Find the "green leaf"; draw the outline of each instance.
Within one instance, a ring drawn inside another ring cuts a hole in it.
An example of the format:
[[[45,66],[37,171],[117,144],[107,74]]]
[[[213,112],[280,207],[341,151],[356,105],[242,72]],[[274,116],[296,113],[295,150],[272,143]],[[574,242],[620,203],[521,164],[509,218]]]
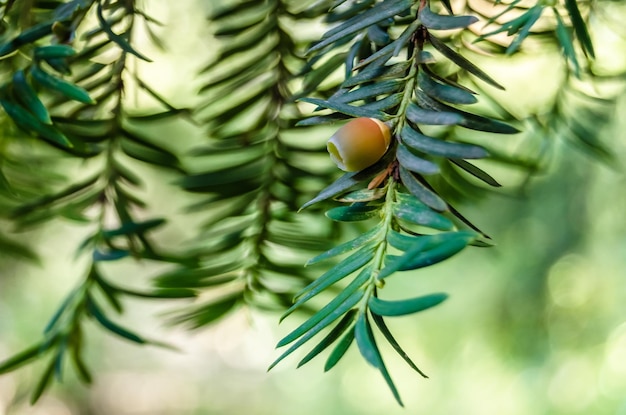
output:
[[[361,268],[373,259],[373,252],[377,244],[369,243],[350,256],[343,260],[307,286],[295,295],[296,304],[294,306],[302,304],[332,285]],[[367,268],[361,272],[368,272]]]
[[[488,25],[492,24],[497,21],[498,21],[498,19],[517,7],[517,5],[523,0],[513,0],[499,11],[499,12],[490,16],[486,23]],[[501,4],[501,0],[497,0],[495,4]]]
[[[582,16],[578,7],[578,2],[575,0],[565,0],[565,6],[567,9],[571,19],[574,30],[579,41],[586,56],[589,56],[595,59],[595,54],[593,45],[591,38],[587,29],[587,25]]]
[[[57,347],[56,354],[54,360],[54,374],[57,381],[62,382],[63,374],[63,365],[65,354],[67,350],[67,337],[63,337],[60,341]]]
[[[141,222],[127,222],[123,223],[120,227],[115,229],[105,230],[102,233],[103,236],[108,239],[113,237],[127,235],[125,236],[143,233],[149,230],[160,226],[164,224],[167,220],[160,218],[157,219],[153,219]]]
[[[501,187],[501,185],[490,175],[481,169],[466,161],[461,159],[450,159],[450,161],[473,176],[486,183],[494,187]]]
[[[382,334],[389,343],[394,349],[410,367],[424,377],[424,378],[428,378],[425,373],[420,370],[410,358],[407,353],[403,350],[394,337],[381,316],[376,314],[372,314],[372,318]]]
[[[340,11],[335,10],[338,2],[335,2],[326,15],[325,14],[324,21],[327,23],[331,23],[340,21],[344,21],[349,19],[369,8],[376,0],[365,0],[360,2],[350,2],[347,8],[343,9]],[[344,1],[339,2],[344,4]]]
[[[118,288],[119,292],[129,296],[152,299],[170,299],[193,298],[197,297],[198,295],[196,291],[191,289],[185,288],[160,289],[152,291],[146,292]]]
[[[403,82],[398,80],[388,80],[372,84],[359,87],[359,88],[338,96],[329,98],[329,101],[333,102],[348,103],[360,100],[367,100],[395,92],[403,86]]]
[[[338,121],[343,121],[351,118],[341,113],[334,113],[332,114],[317,116],[309,117],[299,121],[296,123],[296,127],[309,126],[319,125],[323,124],[334,123]]]
[[[348,311],[329,333],[298,363],[297,367],[300,367],[307,363],[327,348],[333,343],[350,328],[357,310],[353,309]]]
[[[218,62],[221,60],[233,55],[241,52],[245,53],[249,53],[251,49],[257,46],[262,39],[271,38],[272,32],[276,30],[276,21],[272,19],[265,19],[259,24],[235,36],[230,37],[228,42],[221,42],[219,52],[216,57]]]
[[[437,61],[433,55],[433,54],[428,51],[424,50],[420,50],[416,55],[416,63],[420,64],[423,71],[426,67],[423,65],[425,64],[432,64],[437,63]]]
[[[309,339],[319,332],[352,308],[362,298],[364,293],[360,288],[369,278],[369,273],[362,273],[356,278],[343,290],[336,297],[298,327],[278,342],[277,347],[282,347],[296,340],[306,334]],[[287,311],[281,319],[292,312],[294,308]]]
[[[54,70],[63,75],[71,75],[72,71],[67,58],[52,58],[45,61],[54,69]]]
[[[503,90],[506,89],[483,71],[471,62],[450,48],[443,42],[431,34],[428,38],[434,48],[438,50],[443,55],[457,65],[482,80],[499,89]]]
[[[396,149],[396,157],[401,165],[408,170],[418,173],[427,175],[438,174],[440,171],[437,164],[419,157],[411,152],[401,141]]]
[[[60,44],[50,45],[40,47],[36,47],[34,51],[34,58],[47,60],[57,58],[63,58],[73,56],[77,53],[70,45]]]
[[[604,117],[604,114],[594,111],[594,121],[590,123],[589,121],[576,117],[569,119],[561,128],[567,132],[566,136],[572,138],[574,144],[580,146],[585,153],[589,154],[610,165],[617,165],[616,156],[613,150],[601,141],[598,136],[596,127]]]
[[[465,224],[470,228],[479,234],[487,239],[491,239],[492,238],[481,230],[465,217],[457,210],[453,206],[449,205],[449,209],[451,213]],[[478,247],[481,243],[486,243],[486,246],[493,246],[489,243],[484,241],[478,241],[476,240],[471,242],[472,244],[476,243]]]
[[[120,292],[99,275],[94,267],[91,271],[90,278],[95,280],[98,286],[101,290],[104,296],[104,299],[108,301],[109,303],[117,313],[122,314],[123,312],[123,306],[119,298]]]
[[[367,104],[367,108],[370,110],[381,111],[385,111],[397,107],[402,101],[404,96],[404,92],[400,92],[388,96],[377,101],[373,102]],[[384,119],[388,119],[392,117],[390,117],[386,113]]]
[[[445,30],[465,28],[478,21],[478,18],[474,16],[449,16],[436,14],[431,11],[429,5],[420,10],[419,14],[419,18],[423,25],[430,29],[437,30]]]
[[[27,81],[24,72],[20,69],[13,74],[13,85],[17,99],[23,104],[25,108],[29,111],[41,122],[45,124],[52,124],[48,111],[32,87]]]
[[[331,209],[326,212],[327,217],[335,221],[345,222],[360,221],[366,220],[374,217],[378,215],[380,211],[380,207],[360,203],[356,203],[349,206],[342,206]]]
[[[359,106],[355,106],[335,101],[327,101],[315,98],[303,98],[299,101],[307,102],[318,106],[319,107],[333,110],[355,117],[366,117],[384,120],[390,117],[381,111],[368,109],[368,105]]]
[[[175,154],[163,148],[144,142],[140,142],[133,140],[122,139],[121,142],[121,147],[124,153],[130,157],[146,163],[158,166],[166,167],[174,170],[181,171],[181,169],[179,161]]]
[[[0,363],[0,374],[4,374],[12,371],[26,364],[44,354],[47,350],[49,346],[46,342],[42,342],[30,347],[7,359],[1,362]]]
[[[360,183],[369,179],[377,172],[380,167],[376,164],[358,172],[350,172],[346,173],[330,185],[324,189],[314,198],[304,204],[300,209],[300,211],[314,204],[331,198],[346,191]]]
[[[112,163],[116,172],[120,178],[137,187],[142,187],[143,183],[142,179],[133,171],[116,160]]]
[[[85,141],[94,142],[101,142],[109,139],[117,127],[117,121],[111,118],[95,119],[80,119],[65,117],[54,116],[52,119],[53,123],[60,126],[65,131],[72,135],[79,136]]]
[[[213,21],[217,21],[223,18],[228,18],[234,14],[248,11],[250,9],[254,9],[258,7],[258,3],[254,0],[246,0],[242,1],[239,1],[235,3],[219,3],[215,5],[217,7],[212,12],[208,18],[209,20]]]
[[[36,403],[50,385],[54,372],[56,360],[56,357],[54,357],[47,366],[39,381],[35,387],[31,396],[30,403],[32,405]]]
[[[454,228],[454,224],[447,218],[433,211],[425,205],[416,201],[413,203],[402,202],[393,204],[393,215],[398,218],[412,223],[418,225],[425,226],[439,230],[450,230]]]
[[[407,119],[416,124],[437,125],[456,125],[461,124],[464,120],[460,113],[454,112],[446,112],[421,108],[412,102],[409,105],[406,112]]]
[[[346,253],[362,246],[374,240],[378,235],[381,228],[380,226],[376,226],[356,238],[341,244],[307,261],[306,266]]]
[[[1,45],[0,48],[0,57],[8,54],[14,51],[23,45],[32,43],[50,34],[52,30],[52,22],[44,22],[26,29],[18,36],[8,42]]]
[[[166,289],[181,289],[203,287],[208,287],[216,285],[220,285],[234,280],[237,276],[231,272],[240,268],[239,263],[225,261],[195,269],[183,268],[177,269],[160,275],[154,279],[154,283],[158,287]]]
[[[313,91],[343,63],[346,58],[347,53],[339,53],[334,55],[321,65],[321,66],[310,71],[304,76],[301,92],[296,95],[298,97],[303,96]]]
[[[223,297],[218,300],[204,304],[195,308],[191,311],[183,314],[174,320],[174,323],[179,324],[187,322],[191,324],[191,329],[197,329],[207,325],[221,318],[234,308],[242,299],[241,293],[237,293]]]
[[[348,37],[368,27],[381,21],[397,15],[410,8],[412,4],[412,0],[388,0],[346,21],[337,27],[327,32],[318,43],[314,44],[306,53],[307,54],[321,49],[335,42]]]
[[[54,127],[43,123],[25,109],[19,105],[11,102],[5,99],[0,98],[0,103],[7,114],[15,122],[17,126],[30,133],[35,133],[42,138],[53,144],[67,149],[73,147],[73,143],[64,135]]]
[[[518,15],[518,17],[504,23],[499,27],[497,29],[479,36],[474,41],[474,43],[481,41],[489,37],[499,33],[506,32],[508,36],[511,36],[518,33],[527,23],[531,16],[530,12],[535,8],[533,7],[527,11]],[[509,11],[515,9],[515,4],[510,4],[506,9],[494,16],[490,17],[489,22],[490,23],[496,22],[498,19]]]
[[[439,304],[449,297],[444,293],[436,293],[405,300],[397,301],[391,301],[383,300],[377,297],[371,297],[368,302],[369,308],[372,313],[382,316],[401,316],[419,312],[435,306]]]
[[[417,30],[419,26],[419,21],[414,21],[408,25],[401,35],[391,44],[395,44],[395,48],[393,54],[394,57],[399,55],[401,51],[409,42],[412,38],[414,34]]]
[[[355,292],[369,279],[370,275],[369,270],[364,270],[339,293],[336,297],[320,310],[311,317],[299,327],[285,337],[278,343],[278,347],[283,346],[295,340],[314,326],[336,309],[340,305],[351,295]],[[304,301],[299,301],[294,304],[281,316],[280,321],[281,321],[302,305]]]
[[[7,238],[3,235],[0,235],[0,251],[2,256],[20,260],[25,259],[39,264],[40,262],[39,258],[35,252],[31,248],[25,244],[15,242],[11,239]],[[12,195],[11,190],[3,189],[2,186],[2,175],[0,171],[0,192],[8,192]]]
[[[369,323],[367,320],[365,313],[360,313],[357,319],[355,327],[355,336],[360,353],[365,359],[369,363],[380,371],[392,392],[399,405],[404,406],[397,390],[389,374],[383,361],[377,346]]]
[[[556,28],[556,34],[563,51],[563,55],[571,62],[574,68],[574,72],[577,77],[580,77],[580,67],[573,42],[568,30],[565,26],[563,20],[555,7],[553,11],[556,18],[557,27]]]
[[[81,287],[73,289],[69,295],[67,295],[60,306],[50,319],[46,325],[44,329],[44,333],[47,334],[51,332],[54,328],[71,303],[76,299],[76,295],[81,291]]]
[[[116,34],[112,29],[109,22],[104,18],[103,13],[103,9],[102,0],[98,2],[96,15],[100,26],[110,40],[118,45],[121,49],[138,57],[139,58],[148,62],[152,62],[152,60],[148,58],[134,49],[123,36]]]
[[[476,234],[468,231],[461,231],[457,232],[447,232],[434,235],[427,235],[415,237],[410,237],[402,234],[392,233],[388,236],[388,240],[391,245],[401,250],[405,251],[404,255],[398,257],[388,254],[385,266],[378,275],[379,280],[387,277],[399,271],[404,271],[415,268],[410,268],[410,264],[415,264],[419,265],[417,268],[427,266],[443,260],[453,255],[462,249],[470,242],[476,239]],[[450,254],[447,255],[448,249],[450,247]]]
[[[367,38],[373,43],[378,46],[383,46],[389,44],[391,39],[388,33],[382,29],[381,29],[379,25],[373,25],[368,27],[367,32]]]
[[[83,88],[74,84],[52,75],[46,72],[38,66],[36,65],[30,67],[30,73],[33,79],[39,84],[44,87],[57,92],[67,97],[67,98],[88,104],[95,104],[96,102],[90,97],[88,92]]]
[[[220,37],[235,35],[244,31],[260,23],[266,18],[269,13],[273,12],[272,5],[268,3],[262,5],[260,4],[256,5],[256,7],[242,7],[235,10],[231,15],[219,20],[211,19],[211,22],[218,27],[213,32],[213,36]]]
[[[177,181],[183,189],[194,192],[215,193],[220,194],[222,198],[233,197],[258,189],[262,184],[262,174],[266,168],[266,163],[264,159],[259,159],[252,162],[244,163],[243,165],[226,168],[222,170],[195,174],[186,176]]]
[[[402,141],[409,147],[415,150],[431,155],[449,158],[464,158],[475,159],[487,157],[488,153],[484,148],[476,145],[460,143],[454,143],[441,140],[426,136],[416,131],[406,124],[401,132]]]
[[[82,331],[79,325],[72,333],[70,338],[70,342],[72,346],[70,348],[71,359],[80,380],[87,384],[92,384],[92,376],[88,368],[84,362],[81,355],[83,342],[82,341]]]
[[[352,87],[364,83],[383,80],[386,79],[396,79],[404,77],[407,71],[410,66],[410,62],[404,61],[390,65],[371,65],[354,75],[345,80],[341,85],[341,87]]]
[[[350,47],[347,54],[344,64],[345,71],[344,74],[344,78],[348,78],[355,68],[355,61],[359,60],[361,56],[360,54],[364,39],[360,38],[355,41]],[[316,58],[320,58],[324,55],[321,54],[314,57],[309,61],[309,65],[313,63]],[[302,73],[306,73],[308,65],[304,65],[302,69]],[[387,62],[388,58],[383,61],[383,62]]]
[[[130,252],[128,250],[116,249],[112,249],[107,251],[103,251],[96,249],[93,253],[93,260],[97,262],[102,261],[114,261],[130,256]]]
[[[324,328],[354,307],[362,299],[364,292],[359,290],[359,291],[353,293],[349,296],[329,314],[327,315],[314,326],[307,331],[302,337],[286,351],[282,354],[269,366],[268,371],[270,370],[286,357],[296,350],[318,333]],[[280,345],[288,344],[286,342],[282,341],[278,344]]]
[[[427,95],[422,91],[417,90],[416,95],[417,103],[422,107],[430,110],[441,111],[445,113],[452,112],[458,113],[462,119],[458,124],[466,128],[480,131],[497,133],[502,134],[515,134],[519,133],[519,130],[506,123],[496,120],[469,113],[452,107],[435,100]]]
[[[71,351],[72,362],[79,377],[81,381],[87,384],[92,384],[93,378],[88,368],[84,362],[80,354],[80,347],[74,347]]]
[[[378,187],[373,189],[362,189],[351,192],[343,195],[336,198],[337,201],[346,203],[367,202],[371,201],[378,200],[384,197],[386,193],[386,189]]]
[[[380,61],[376,63],[381,65],[389,60],[391,57],[399,55],[400,51],[404,48],[417,29],[418,25],[418,22],[412,22],[395,41],[392,42],[360,61],[354,67],[354,69],[359,69],[365,67],[374,61]]]
[[[88,296],[86,302],[87,310],[89,315],[93,316],[100,325],[112,333],[133,342],[140,344],[145,344],[146,340],[134,333],[112,321],[102,312],[100,308],[90,296]]]
[[[345,354],[350,346],[354,340],[355,336],[355,330],[353,325],[349,329],[337,344],[333,350],[330,354],[325,364],[324,371],[326,372],[333,368],[338,362]]]
[[[365,67],[371,63],[376,62],[376,66],[382,65],[386,63],[393,55],[396,46],[395,41],[378,50],[370,55],[366,58],[358,62],[351,70],[357,70]]]
[[[430,78],[436,82],[444,84],[448,86],[463,90],[472,95],[472,96],[477,95],[477,92],[460,83],[455,79],[456,77],[443,76],[433,71],[433,70],[429,64],[432,63],[436,63],[436,61],[432,62],[426,62],[426,64],[420,65],[420,70],[426,74]]]
[[[54,194],[41,197],[26,205],[23,205],[15,209],[11,214],[11,218],[17,218],[25,216],[39,210],[50,210],[51,205],[59,201],[69,197],[77,193],[85,193],[89,191],[91,187],[95,185],[101,178],[100,174],[96,174],[80,182],[72,185]]]
[[[438,211],[444,211],[448,209],[447,203],[435,193],[426,187],[416,179],[414,175],[402,166],[400,166],[400,178],[403,184],[409,191],[412,194],[425,204]]]
[[[57,6],[54,10],[53,17],[55,21],[62,22],[71,19],[75,17],[82,12],[86,12],[88,8],[92,7],[93,1],[91,0],[71,0],[71,1],[62,3],[62,4]]]
[[[418,85],[428,95],[443,101],[455,104],[473,104],[478,102],[477,98],[469,92],[463,89],[453,86],[439,83],[435,81],[424,71],[420,71],[418,75]]]
[[[506,53],[508,55],[512,54],[519,49],[519,47],[523,41],[529,34],[532,27],[537,21],[540,17],[543,11],[544,7],[539,5],[537,5],[528,10],[525,14],[527,16],[527,20],[524,25],[521,29],[516,37],[507,48]]]
[[[406,251],[413,248],[417,244],[422,244],[424,250],[429,249],[428,243],[424,243],[433,235],[420,235],[418,236],[405,234],[398,232],[394,230],[390,230],[387,234],[387,242],[392,246],[397,249],[402,251]]]
[[[407,271],[429,266],[442,261],[456,254],[466,247],[469,243],[475,239],[475,234],[468,232],[452,232],[438,235],[441,239],[440,244],[426,251],[422,251],[422,247],[418,246],[408,251],[403,255],[399,257],[390,255],[386,256],[386,262],[385,266],[381,271],[378,278],[383,279],[397,271]]]

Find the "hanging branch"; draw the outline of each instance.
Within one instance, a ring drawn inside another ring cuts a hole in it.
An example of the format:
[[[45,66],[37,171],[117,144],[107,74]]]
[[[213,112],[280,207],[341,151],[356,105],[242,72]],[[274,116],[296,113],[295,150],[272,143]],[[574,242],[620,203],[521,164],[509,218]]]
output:
[[[83,177],[60,191],[23,203],[12,212],[12,219],[21,227],[32,226],[53,216],[60,216],[76,221],[95,225],[95,231],[77,248],[77,255],[89,255],[91,259],[83,278],[62,303],[45,328],[42,340],[24,351],[0,363],[0,373],[6,373],[32,361],[49,357],[49,362],[32,394],[32,402],[36,402],[54,379],[62,380],[68,358],[82,382],[91,383],[92,376],[82,356],[85,345],[84,324],[91,320],[107,331],[134,343],[160,345],[120,325],[108,315],[108,306],[118,313],[123,311],[122,299],[126,297],[163,299],[195,297],[195,291],[187,289],[164,289],[140,291],[119,286],[106,279],[102,271],[107,263],[130,257],[180,264],[194,264],[194,258],[163,253],[154,246],[148,234],[166,222],[163,218],[136,220],[137,213],[147,206],[136,194],[144,181],[123,158],[128,157],[176,171],[183,171],[177,156],[169,150],[155,143],[129,125],[130,117],[126,115],[124,99],[127,67],[131,55],[144,60],[149,60],[132,46],[131,38],[136,18],[144,18],[145,14],[138,12],[132,2],[113,3],[103,0],[99,2],[73,2],[57,7],[52,21],[27,30],[0,48],[5,52],[46,36],[42,27],[54,31],[61,24],[66,31],[66,42],[73,42],[74,32],[88,13],[94,11],[99,26],[84,33],[82,47],[78,52],[69,44],[56,44],[34,47],[32,64],[16,71],[10,82],[3,87],[4,94],[0,99],[3,108],[18,126],[75,157],[92,158],[100,164],[92,169],[86,168]],[[113,52],[118,55],[106,64],[94,64],[90,59]],[[42,99],[43,91],[51,93],[52,100],[45,106]],[[139,80],[140,86],[150,94],[155,93]],[[166,115],[179,113],[168,107]],[[69,80],[64,75],[75,73]]]
[[[335,324],[333,329],[298,363],[303,364],[334,344],[324,369],[329,370],[340,360],[355,339],[361,355],[382,374],[398,403],[403,404],[385,365],[373,334],[373,325],[410,366],[425,376],[407,356],[385,324],[385,317],[412,314],[439,304],[446,298],[445,294],[428,294],[404,300],[392,301],[379,298],[379,292],[388,278],[396,273],[431,266],[454,255],[470,244],[484,245],[489,238],[453,208],[436,186],[444,166],[459,169],[490,186],[499,186],[495,179],[468,160],[489,157],[488,149],[475,144],[456,141],[453,135],[436,138],[425,133],[427,126],[455,126],[480,131],[486,134],[516,134],[518,130],[502,122],[457,108],[477,102],[475,92],[457,82],[456,73],[441,72],[439,62],[448,61],[491,86],[502,89],[501,85],[470,61],[451,48],[431,31],[463,29],[478,21],[475,17],[436,14],[428,1],[390,0],[369,5],[329,31],[308,50],[312,60],[332,53],[350,43],[350,53],[346,56],[347,77],[338,90],[328,99],[306,98],[301,99],[331,113],[310,118],[301,124],[308,125],[333,121],[341,116],[360,117],[343,126],[328,142],[330,155],[347,173],[302,207],[333,198],[345,203],[328,211],[326,216],[337,221],[379,221],[369,231],[314,258],[311,263],[340,255],[345,258],[296,295],[294,305],[285,313],[285,317],[314,297],[341,281],[354,275],[334,299],[280,341],[278,347],[291,345],[270,367],[275,365],[325,329]],[[403,25],[404,29],[395,39],[386,32],[395,25]],[[371,155],[372,148],[379,149],[380,161],[363,159],[364,155]],[[361,7],[360,3],[350,3],[344,13]],[[370,136],[381,143],[370,145]]]
[[[314,215],[295,215],[298,204],[311,193],[303,189],[321,185],[330,179],[330,172],[315,167],[324,149],[310,143],[305,132],[294,129],[294,123],[302,117],[292,98],[293,85],[303,61],[296,55],[299,39],[285,29],[288,18],[305,21],[316,15],[315,10],[302,10],[303,6],[297,2],[273,0],[265,2],[244,1],[216,10],[210,19],[220,42],[220,51],[200,74],[208,78],[201,90],[207,101],[196,110],[196,115],[207,128],[209,137],[205,144],[195,150],[193,155],[204,161],[200,170],[182,179],[180,183],[185,190],[202,195],[204,199],[189,208],[189,212],[201,212],[205,219],[197,240],[197,252],[201,257],[201,268],[182,268],[161,276],[156,283],[163,288],[198,288],[208,293],[209,300],[182,311],[173,321],[195,328],[205,326],[243,304],[263,309],[281,310],[290,303],[294,287],[302,286],[312,279],[302,267],[305,258],[328,248],[334,235],[333,226],[311,226]]]

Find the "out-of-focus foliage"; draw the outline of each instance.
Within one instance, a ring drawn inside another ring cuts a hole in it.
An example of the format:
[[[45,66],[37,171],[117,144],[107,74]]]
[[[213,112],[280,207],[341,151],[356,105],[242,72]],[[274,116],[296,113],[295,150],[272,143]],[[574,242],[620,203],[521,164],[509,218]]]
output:
[[[161,288],[201,289],[210,299],[181,312],[174,320],[195,329],[210,324],[243,303],[264,309],[281,310],[289,306],[295,287],[309,281],[312,276],[302,267],[306,258],[328,248],[338,233],[329,223],[312,226],[318,214],[295,214],[301,201],[330,179],[331,170],[319,168],[320,149],[304,138],[314,130],[296,129],[294,124],[303,117],[293,100],[294,80],[302,76],[303,59],[299,56],[305,39],[285,27],[291,18],[306,24],[324,11],[295,1],[269,1],[261,3],[248,1],[219,5],[210,15],[212,34],[221,41],[219,50],[199,73],[201,101],[194,114],[209,136],[191,151],[197,166],[178,182],[183,189],[203,196],[186,210],[203,216],[192,251],[200,258],[200,267],[182,267],[160,276],[155,282]]]
[[[22,132],[48,142],[58,149],[47,157],[57,158],[56,172],[64,173],[63,162],[69,164],[73,158],[86,160],[79,171],[56,178],[47,174],[37,179],[48,187],[42,192],[40,183],[20,179],[18,174],[39,173],[34,167],[25,172],[22,164],[7,164],[6,177],[8,217],[20,229],[28,229],[55,217],[92,225],[90,234],[76,249],[76,255],[90,257],[82,280],[67,296],[45,327],[42,339],[20,353],[4,361],[0,369],[4,373],[37,359],[47,358],[49,362],[33,391],[32,400],[36,401],[54,378],[61,380],[66,367],[65,361],[71,361],[78,377],[90,384],[92,376],[82,357],[85,321],[92,320],[111,333],[140,344],[155,343],[118,324],[105,309],[104,303],[121,314],[123,297],[174,298],[194,297],[195,293],[191,289],[137,291],[110,283],[101,272],[102,264],[130,257],[175,263],[194,264],[194,258],[163,253],[152,244],[149,234],[166,222],[165,218],[135,219],[146,204],[137,192],[144,180],[131,169],[132,159],[178,171],[182,170],[178,157],[169,149],[143,136],[140,127],[141,123],[184,114],[164,101],[136,75],[128,72],[128,60],[135,58],[150,60],[131,46],[133,24],[141,18],[149,24],[157,23],[132,4],[86,1],[64,3],[39,5],[28,2],[10,2],[4,8],[5,19],[12,26],[5,33],[1,53],[6,56],[2,64],[13,69],[13,74],[3,86],[0,101],[6,114]],[[123,99],[126,86],[133,83],[165,107],[163,111],[137,116],[125,111]],[[7,159],[11,160],[10,141],[7,145]]]
[[[599,126],[611,124],[623,86],[624,70],[608,70],[602,66],[611,48],[594,31],[616,5],[609,1],[458,1],[398,0],[298,1],[286,0],[211,2],[208,23],[212,37],[194,60],[209,59],[191,82],[199,84],[199,97],[179,106],[145,75],[160,62],[153,55],[166,57],[182,45],[159,35],[171,22],[152,17],[150,2],[77,0],[69,1],[10,1],[2,4],[0,104],[3,108],[0,169],[1,256],[35,262],[38,246],[20,240],[20,232],[36,232],[61,219],[84,227],[86,235],[74,248],[79,277],[45,326],[40,341],[0,362],[0,374],[43,359],[46,363],[29,392],[34,403],[54,380],[62,381],[69,367],[82,382],[91,383],[89,347],[93,326],[133,343],[170,347],[140,327],[117,323],[127,298],[160,300],[191,299],[191,303],[168,316],[168,322],[196,329],[212,324],[237,309],[299,311],[305,320],[277,343],[287,347],[270,368],[314,338],[318,341],[300,360],[299,367],[328,349],[325,371],[350,358],[346,353],[353,342],[364,359],[379,370],[398,403],[403,404],[383,354],[393,349],[414,370],[425,376],[399,343],[414,340],[395,330],[391,317],[417,313],[441,303],[448,295],[411,283],[392,301],[382,294],[389,277],[427,267],[450,258],[468,246],[489,247],[493,241],[482,229],[498,228],[500,206],[481,204],[493,216],[465,213],[503,184],[502,194],[532,193],[532,180],[557,155],[556,136],[602,162],[619,170],[621,155]],[[585,239],[583,230],[550,245],[553,255],[531,250],[536,266],[519,289],[538,296],[532,305],[503,299],[501,325],[514,324],[502,347],[523,350],[529,357],[542,356],[516,340],[544,334],[545,276],[553,257],[562,257]],[[358,116],[383,121],[392,134],[388,150],[376,164],[339,176],[331,166],[322,142],[331,134],[326,126]],[[184,221],[163,209],[146,191],[146,186],[185,196]],[[136,271],[118,271],[137,261],[154,266],[148,285],[134,280]],[[166,236],[171,227],[184,227],[187,240],[177,244]],[[523,71],[515,65],[522,62],[536,69],[549,64],[549,71]],[[515,324],[519,311],[528,316],[527,327]],[[203,132],[191,138],[180,135],[185,128]],[[480,228],[467,218],[481,217]]]

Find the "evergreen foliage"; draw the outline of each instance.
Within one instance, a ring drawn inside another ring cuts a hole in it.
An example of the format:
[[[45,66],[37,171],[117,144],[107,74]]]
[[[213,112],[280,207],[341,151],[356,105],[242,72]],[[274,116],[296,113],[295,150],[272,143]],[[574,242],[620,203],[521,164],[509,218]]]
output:
[[[93,379],[82,351],[89,343],[83,332],[87,320],[134,343],[167,346],[117,322],[126,298],[196,299],[172,320],[194,330],[208,325],[240,306],[291,313],[303,310],[307,319],[277,343],[286,348],[270,368],[316,337],[317,341],[300,360],[299,367],[329,348],[325,371],[334,367],[354,342],[363,359],[380,371],[399,404],[403,403],[378,347],[376,331],[420,376],[426,376],[396,341],[386,322],[387,318],[418,313],[442,303],[447,294],[415,292],[405,299],[384,299],[383,288],[389,277],[436,264],[471,246],[491,246],[490,238],[453,206],[501,186],[497,178],[478,166],[483,159],[525,170],[529,177],[544,165],[544,155],[503,149],[501,141],[531,127],[547,137],[562,133],[587,152],[615,164],[610,148],[596,133],[592,123],[609,118],[615,100],[589,94],[583,86],[606,81],[593,73],[590,63],[595,54],[587,21],[601,1],[554,0],[487,2],[493,7],[474,10],[472,1],[462,10],[448,0],[243,0],[218,2],[209,23],[221,48],[200,73],[202,103],[195,108],[177,108],[132,70],[134,61],[152,61],[135,43],[138,21],[159,46],[154,28],[162,25],[136,2],[107,0],[25,1],[5,1],[0,7],[4,28],[0,41],[2,132],[0,151],[0,212],[4,223],[18,229],[36,228],[59,216],[94,229],[76,250],[78,256],[90,258],[82,279],[68,295],[32,346],[0,362],[0,374],[40,359],[49,361],[31,395],[34,403],[54,380],[62,380],[69,360],[78,377],[88,384]],[[516,119],[492,98],[493,91],[504,89],[497,77],[473,63],[473,50],[498,55],[522,53],[527,42],[558,42],[567,70],[565,85],[549,112]],[[141,164],[177,174],[176,186],[202,198],[186,211],[204,218],[187,253],[165,252],[151,234],[167,223],[168,217],[143,217],[147,204],[140,195],[144,180],[135,168]],[[371,167],[337,176],[337,170],[319,166],[327,151],[309,137],[320,136],[320,126],[357,117],[376,118],[388,127],[393,138],[385,155]],[[101,269],[113,261],[158,261],[172,266],[152,279],[153,285],[140,292],[107,280]],[[206,130],[206,139],[184,158],[174,140],[166,143],[145,133],[144,127],[166,119],[189,121]],[[25,260],[36,260],[36,253],[8,233],[0,236],[1,251]],[[138,114],[129,107],[126,93],[131,87],[150,97],[159,111]],[[315,40],[304,28],[321,26],[327,31]],[[309,300],[320,295],[329,299],[322,308],[311,307]],[[79,161],[84,165],[79,176],[64,173]]]

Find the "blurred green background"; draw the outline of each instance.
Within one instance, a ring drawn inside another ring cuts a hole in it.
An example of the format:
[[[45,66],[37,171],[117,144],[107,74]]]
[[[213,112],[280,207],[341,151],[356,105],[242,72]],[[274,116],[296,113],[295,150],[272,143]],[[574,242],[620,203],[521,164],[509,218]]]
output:
[[[69,415],[73,414],[158,415],[200,414],[309,415],[393,414],[466,415],[626,415],[626,178],[622,169],[608,167],[556,137],[551,137],[552,156],[547,169],[533,178],[524,196],[513,196],[506,189],[461,207],[465,215],[491,235],[497,246],[488,249],[471,248],[448,261],[428,269],[394,277],[383,291],[387,298],[398,298],[408,291],[416,295],[442,291],[451,294],[447,302],[423,314],[388,321],[399,342],[430,377],[422,380],[388,349],[382,352],[407,408],[398,407],[380,375],[359,357],[354,345],[348,355],[334,370],[324,375],[321,360],[295,370],[296,359],[289,359],[267,374],[267,366],[278,354],[273,348],[278,340],[299,323],[293,317],[278,325],[278,315],[241,310],[208,329],[191,333],[181,328],[165,328],[161,317],[176,306],[143,302],[129,303],[127,323],[152,337],[176,344],[181,352],[135,346],[93,330],[90,334],[87,358],[98,377],[90,390],[69,377],[31,408],[27,395],[42,368],[37,364],[0,377],[0,415]],[[41,254],[41,265],[22,263],[0,254],[0,358],[4,358],[37,340],[46,321],[75,282],[85,264],[73,260],[74,250],[88,230],[59,220],[41,230],[17,235]],[[169,49],[167,54],[146,50],[157,62],[139,68],[165,95],[182,104],[193,105],[197,88],[193,72],[210,57],[205,1],[150,2],[150,13],[169,23],[163,34]],[[548,49],[483,64],[514,93],[500,96],[501,104],[514,113],[528,111],[557,85],[546,73],[547,68],[559,68],[559,51]],[[182,191],[161,184],[172,180],[164,173],[147,169],[141,172],[153,178],[145,191],[158,215],[174,217],[177,224],[156,234],[164,244],[174,246],[194,234],[181,209],[190,201]],[[595,23],[599,73],[614,75],[626,71],[626,30],[599,20]],[[620,97],[614,124],[597,127],[623,166],[626,156],[626,96]],[[147,279],[159,270],[155,265],[126,263],[108,266],[107,273],[120,281]],[[202,137],[202,130],[185,125],[163,125],[160,133],[180,137],[181,153]],[[516,182],[514,172],[494,170],[503,183]],[[531,62],[523,71],[501,72]]]

